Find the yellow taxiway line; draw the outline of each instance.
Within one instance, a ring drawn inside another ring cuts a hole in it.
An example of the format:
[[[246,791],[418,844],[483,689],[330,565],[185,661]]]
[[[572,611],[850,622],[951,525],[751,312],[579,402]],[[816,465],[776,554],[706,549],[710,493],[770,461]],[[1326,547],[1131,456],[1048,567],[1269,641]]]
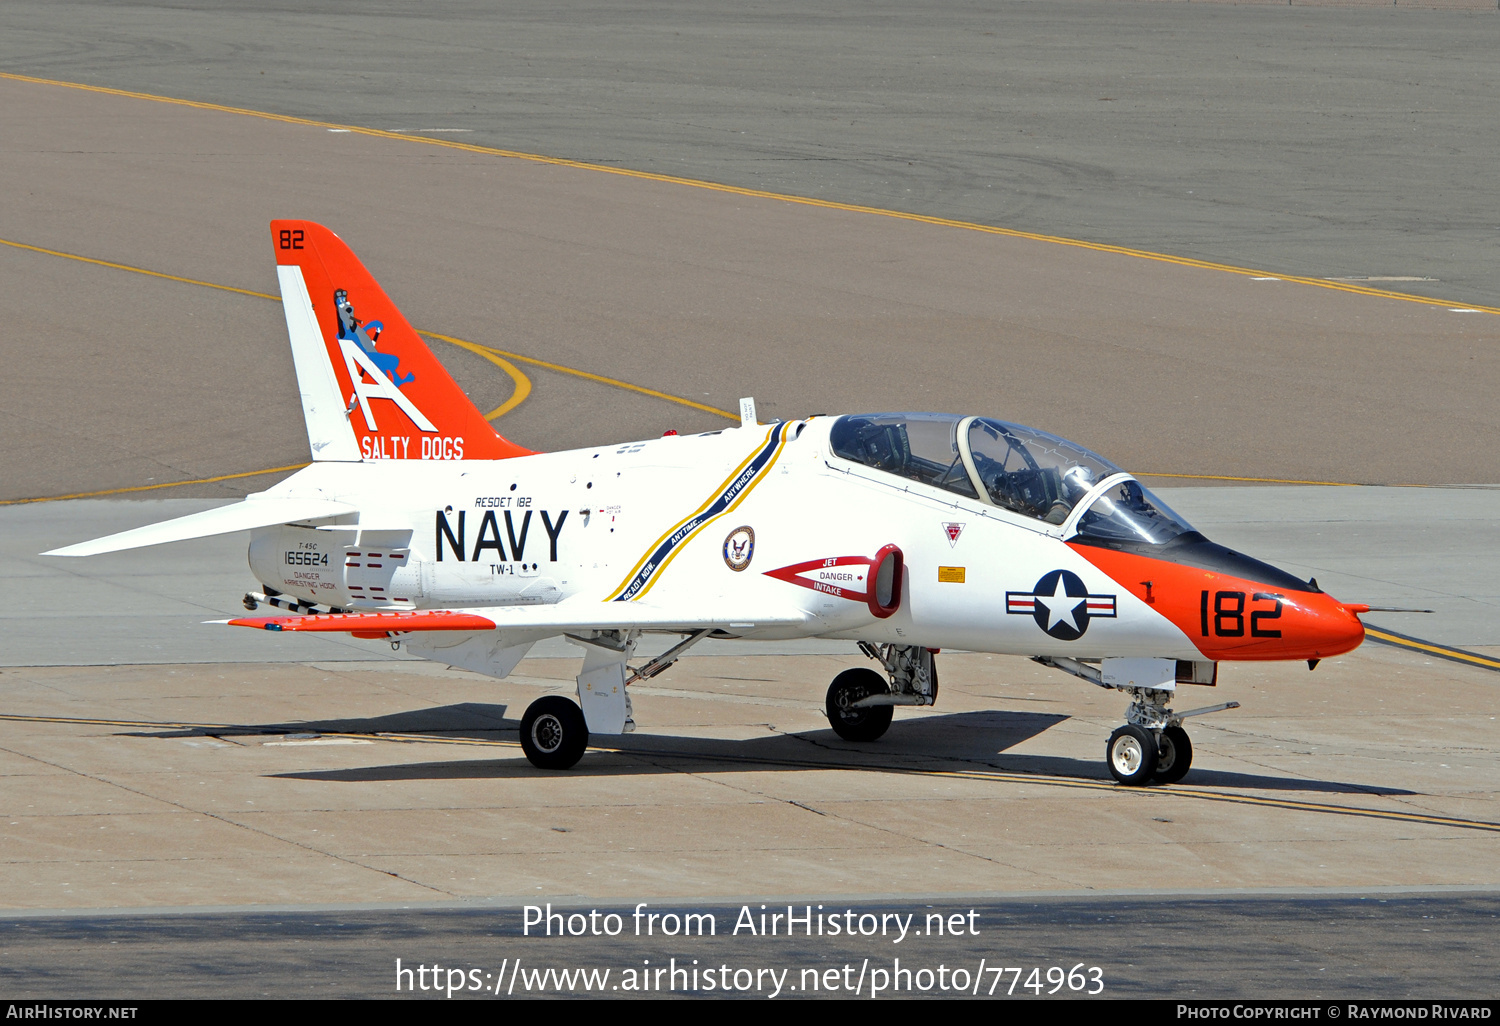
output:
[[[1306,485],[1317,485],[1351,487],[1360,487],[1359,483],[1349,482],[1311,480],[1299,479],[1282,479],[1259,477],[1186,474],[1145,471],[1131,472],[1138,478],[1148,477],[1178,479],[1228,481],[1251,483],[1264,483]],[[1427,487],[1398,485],[1392,487]]]
[[[72,89],[407,142],[643,179],[743,196],[898,219],[1060,245],[1190,267],[1428,305],[1500,314],[1500,307],[1477,306],[1370,287],[1355,283],[1284,274],[1138,249],[907,212],[754,189],[449,140],[389,131],[108,87],[1,72],[0,79]],[[504,361],[523,362],[734,419],[735,414],[691,400],[546,361],[460,341],[444,335],[419,329],[420,333],[468,348],[499,366],[516,380],[518,393],[531,391],[520,372]],[[261,298],[279,299],[268,294],[2,240],[6,245],[109,267]],[[1141,472],[1140,476],[1178,479],[1309,485],[1355,486],[1359,483],[1235,476]],[[524,393],[486,415],[491,419],[503,415],[525,399]],[[184,485],[224,479],[177,482]],[[40,498],[6,502],[45,501]]]
[[[520,405],[532,392],[531,380],[510,361],[524,363],[721,416],[731,420],[739,420],[737,414],[678,396],[589,372],[471,342],[445,334],[417,328],[417,333],[468,350],[500,368],[513,380],[514,388],[508,401],[484,415],[487,420],[496,420]],[[0,238],[0,244],[17,249],[191,285],[277,302],[281,302],[280,296],[94,258]],[[96,497],[224,481],[304,469],[309,463],[187,480],[40,497],[0,500],[0,506]]]
[[[501,358],[540,367],[557,372],[670,402],[738,421],[738,414],[688,399],[608,377],[488,346],[466,343],[442,334],[423,330],[421,334],[472,349],[488,359]]]
[[[895,210],[754,189],[701,180],[480,145],[451,140],[338,123],[108,87],[0,72],[0,79],[65,88],[336,131],[647,180],[767,200],[896,219],[1058,245],[1267,280],[1282,281],[1338,291],[1428,305],[1500,314],[1500,307],[1479,306],[1373,288],[1352,282],[1285,274],[1128,247]]]
[[[1500,671],[1500,660],[1469,651],[1422,640],[1371,626],[1366,625],[1365,632],[1367,636],[1382,643],[1439,656],[1443,658],[1491,670]]]
[[[471,351],[497,365],[515,380],[516,390],[508,401],[485,415],[486,419],[494,420],[518,406],[530,394],[531,384],[521,371],[507,361],[516,361],[613,387],[634,392],[738,421],[738,414],[674,395],[594,373],[468,341],[417,327],[418,334],[443,341]],[[37,253],[187,284],[278,302],[282,299],[272,294],[170,274],[132,265],[98,259],[0,238],[0,244]],[[240,476],[271,472],[261,471]],[[63,496],[57,498],[71,498],[80,496]],[[195,481],[177,484],[203,483]],[[13,502],[39,500],[9,500]]]
[[[429,331],[417,330],[420,335],[438,339],[475,353],[498,367],[513,379],[515,386],[511,397],[504,403],[484,415],[486,420],[494,421],[518,406],[531,394],[531,382],[521,371],[502,357],[506,355],[479,344]]]

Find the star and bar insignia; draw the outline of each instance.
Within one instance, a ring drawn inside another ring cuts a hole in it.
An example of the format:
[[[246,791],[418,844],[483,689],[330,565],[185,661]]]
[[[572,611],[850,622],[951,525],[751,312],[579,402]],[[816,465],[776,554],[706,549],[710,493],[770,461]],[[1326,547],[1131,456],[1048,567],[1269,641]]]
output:
[[[1072,572],[1059,569],[1044,574],[1031,592],[1006,591],[1006,613],[1033,616],[1038,626],[1050,636],[1065,641],[1077,640],[1085,633],[1092,618],[1116,618],[1116,596],[1111,594],[1090,594],[1081,578]]]

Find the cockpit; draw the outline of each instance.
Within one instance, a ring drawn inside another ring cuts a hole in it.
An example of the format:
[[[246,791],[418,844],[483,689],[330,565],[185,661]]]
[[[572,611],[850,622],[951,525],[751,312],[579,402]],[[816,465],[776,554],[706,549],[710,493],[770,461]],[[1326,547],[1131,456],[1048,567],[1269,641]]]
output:
[[[836,456],[1004,509],[1057,529],[1063,536],[1108,543],[1159,545],[1194,529],[1125,471],[1091,451],[1047,432],[989,418],[925,413],[888,413],[840,417],[830,428],[830,442]]]

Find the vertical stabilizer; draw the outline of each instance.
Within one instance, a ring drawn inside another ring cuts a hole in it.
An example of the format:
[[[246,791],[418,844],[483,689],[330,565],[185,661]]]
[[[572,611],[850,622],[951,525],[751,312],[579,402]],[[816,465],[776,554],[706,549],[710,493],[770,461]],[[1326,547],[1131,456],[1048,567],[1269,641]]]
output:
[[[313,459],[353,461],[385,459],[435,460],[500,459],[530,453],[499,435],[470,401],[346,244],[326,228],[313,222],[280,220],[270,223],[285,311]]]

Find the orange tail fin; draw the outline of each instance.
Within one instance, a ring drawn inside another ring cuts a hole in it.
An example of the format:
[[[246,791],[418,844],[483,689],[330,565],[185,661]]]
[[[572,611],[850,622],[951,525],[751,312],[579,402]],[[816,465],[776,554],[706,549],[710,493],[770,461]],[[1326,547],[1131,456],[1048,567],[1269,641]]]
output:
[[[347,245],[323,225],[301,220],[276,220],[270,225],[287,321],[314,460],[353,461],[383,459],[492,460],[530,454],[498,434],[458,386]]]

